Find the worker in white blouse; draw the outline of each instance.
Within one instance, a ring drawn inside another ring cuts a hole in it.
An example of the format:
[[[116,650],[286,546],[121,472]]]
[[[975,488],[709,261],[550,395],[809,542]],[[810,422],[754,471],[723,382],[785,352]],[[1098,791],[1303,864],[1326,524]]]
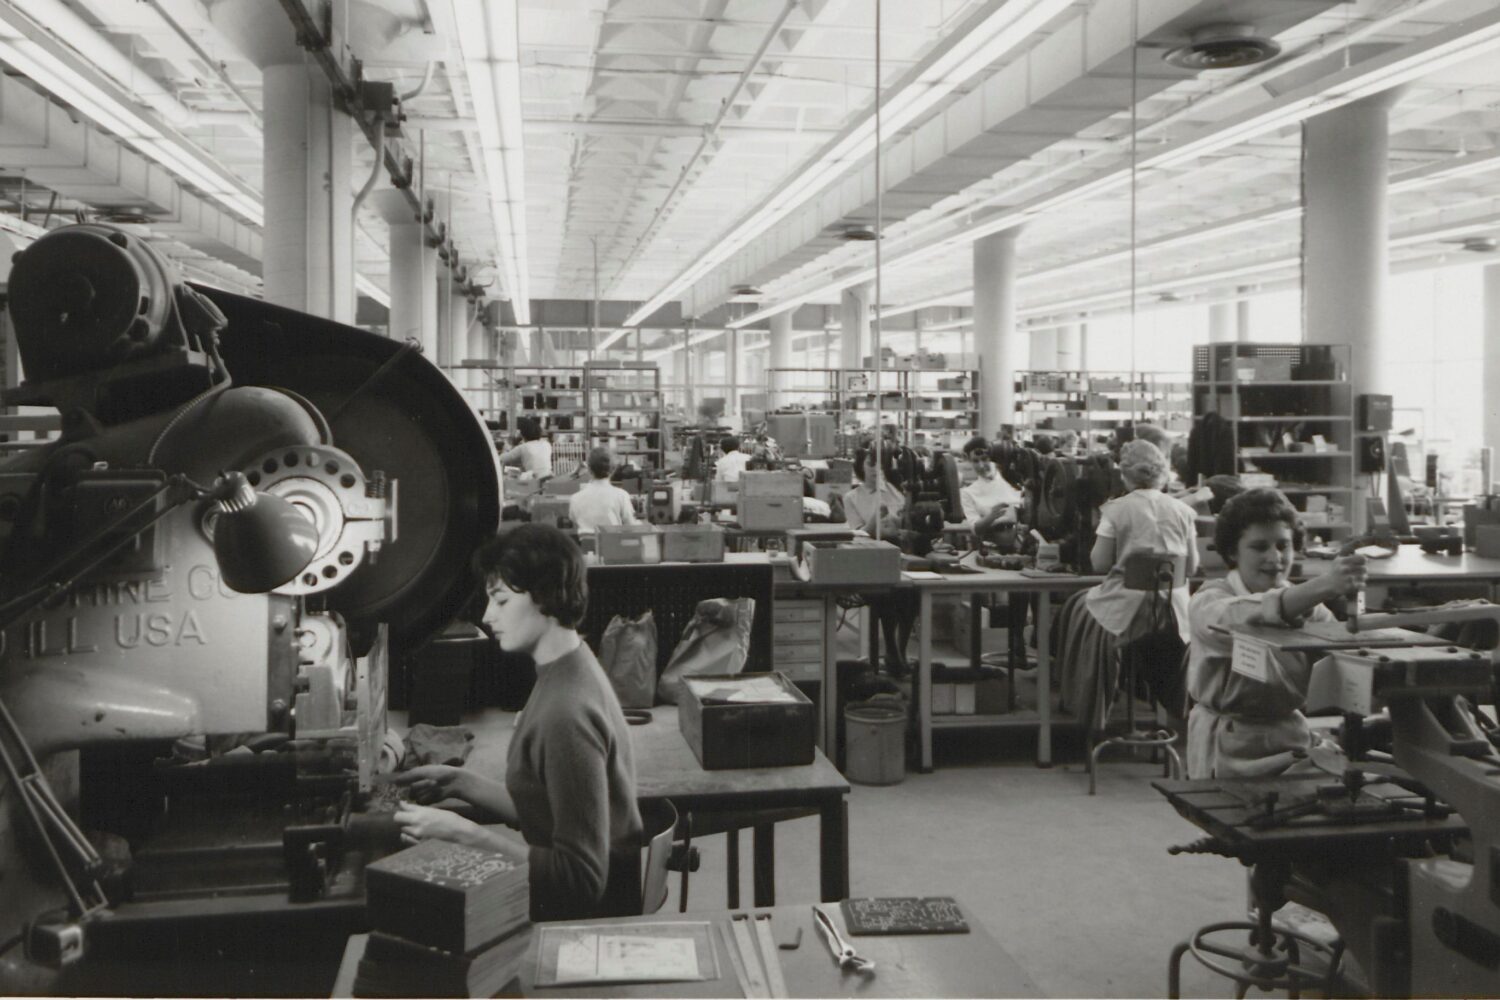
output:
[[[721,454],[715,465],[715,479],[728,482],[736,482],[751,460],[752,456],[740,450],[740,439],[732,435],[727,435],[720,440]]]
[[[500,454],[501,466],[517,466],[524,472],[538,477],[553,475],[551,443],[543,436],[541,420],[532,416],[522,416],[517,421],[517,427],[523,439],[522,443]]]
[[[976,479],[959,491],[965,524],[981,537],[985,536],[996,526],[1015,523],[1023,501],[1023,494],[1002,477],[992,458],[989,441],[982,437],[974,437],[964,445],[963,453],[975,472]]]
[[[593,533],[601,526],[633,525],[638,523],[629,493],[611,483],[609,478],[613,469],[613,458],[608,448],[595,446],[589,453],[587,464],[592,479],[569,499],[569,516],[579,533]]]

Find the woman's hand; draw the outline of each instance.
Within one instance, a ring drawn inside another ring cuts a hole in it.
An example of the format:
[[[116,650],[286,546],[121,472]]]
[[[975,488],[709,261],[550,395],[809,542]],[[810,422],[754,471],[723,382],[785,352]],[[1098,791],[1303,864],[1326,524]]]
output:
[[[438,839],[464,844],[473,844],[483,831],[479,824],[444,809],[409,803],[405,803],[395,814],[394,819],[401,827],[401,836],[404,843],[413,844],[429,839]]]
[[[1329,599],[1340,597],[1352,596],[1365,587],[1367,582],[1366,560],[1364,556],[1354,554],[1334,559],[1329,570],[1320,580]]]
[[[412,802],[430,804],[451,798],[473,801],[468,793],[469,775],[464,769],[444,764],[433,764],[420,766],[393,776],[393,784],[409,788]]]

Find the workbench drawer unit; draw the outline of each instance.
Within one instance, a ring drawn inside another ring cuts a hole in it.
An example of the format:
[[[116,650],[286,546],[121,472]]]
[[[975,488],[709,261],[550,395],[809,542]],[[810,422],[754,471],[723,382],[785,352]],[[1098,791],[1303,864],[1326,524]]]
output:
[[[773,661],[776,668],[795,681],[821,681],[823,669],[823,602],[816,599],[782,599],[775,602],[773,618]]]

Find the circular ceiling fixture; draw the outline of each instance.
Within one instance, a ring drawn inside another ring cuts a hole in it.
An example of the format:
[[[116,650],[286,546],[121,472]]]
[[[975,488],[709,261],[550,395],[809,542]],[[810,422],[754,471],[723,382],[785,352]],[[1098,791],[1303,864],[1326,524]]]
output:
[[[1267,61],[1280,53],[1281,46],[1272,39],[1256,35],[1253,26],[1238,24],[1213,24],[1194,31],[1188,44],[1169,49],[1163,55],[1164,61],[1176,67],[1193,71],[1243,68]]]
[[[878,238],[872,226],[861,224],[851,224],[844,227],[839,234],[839,238],[846,241],[857,242],[873,241]]]
[[[764,295],[763,291],[754,285],[741,284],[733,286],[731,293],[731,298],[742,300],[760,300]]]

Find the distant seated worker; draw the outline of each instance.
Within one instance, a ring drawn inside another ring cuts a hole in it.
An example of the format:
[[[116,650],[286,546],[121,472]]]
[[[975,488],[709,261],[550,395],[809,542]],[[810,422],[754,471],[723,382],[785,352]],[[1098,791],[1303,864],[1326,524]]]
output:
[[[539,477],[552,475],[552,445],[543,435],[541,420],[533,416],[522,416],[517,421],[517,427],[521,434],[522,443],[504,452],[500,457],[500,465],[519,467],[523,472]]]
[[[991,457],[991,446],[984,437],[973,437],[963,446],[963,454],[975,472],[975,480],[961,489],[960,498],[964,523],[983,539],[997,525],[1015,524],[1023,501],[1023,494],[1001,476]]]
[[[862,482],[844,494],[843,505],[846,522],[853,529],[865,531],[873,537],[878,531],[882,539],[900,544],[905,497],[890,481],[895,459],[890,450],[883,449],[877,463],[875,447],[869,446],[856,450],[855,465]],[[915,590],[904,589],[867,595],[866,600],[873,613],[886,647],[886,667],[891,674],[902,678],[910,672],[905,653],[919,608]]]
[[[640,853],[643,825],[638,809],[633,747],[620,703],[597,659],[576,630],[587,610],[586,570],[579,546],[553,526],[523,523],[485,542],[474,556],[475,568],[484,580],[489,602],[484,618],[504,652],[527,654],[536,664],[536,683],[514,726],[503,782],[465,767],[426,764],[398,775],[395,782],[410,788],[414,802],[403,803],[394,817],[407,844],[434,837],[480,848],[514,846],[505,835],[445,809],[422,804],[457,798],[471,803],[500,822],[518,828],[528,846],[531,920],[571,920],[624,915],[641,910]]]
[[[1148,422],[1136,422],[1133,429],[1135,440],[1146,441],[1154,445],[1165,455],[1171,454],[1171,442],[1168,434],[1161,428]]]
[[[1075,430],[1065,430],[1060,436],[1056,450],[1060,454],[1066,456],[1075,456],[1079,449],[1079,436]]]
[[[1324,575],[1290,586],[1287,578],[1294,556],[1298,512],[1281,492],[1263,487],[1242,492],[1225,503],[1215,526],[1214,545],[1232,571],[1225,577],[1209,581],[1192,597],[1189,608],[1191,631],[1187,687],[1194,704],[1189,717],[1186,765],[1190,779],[1277,775],[1293,767],[1316,742],[1303,713],[1311,672],[1311,660],[1299,654],[1270,652],[1255,669],[1262,677],[1238,671],[1233,665],[1233,638],[1217,628],[1238,625],[1259,625],[1295,629],[1307,622],[1332,622],[1335,618],[1324,602],[1356,594],[1366,583],[1365,559],[1357,555],[1338,558]]]
[[[611,483],[610,478],[613,468],[613,456],[608,448],[600,446],[590,450],[587,465],[591,478],[569,499],[569,516],[580,533],[593,533],[601,526],[633,525],[638,523],[630,496],[625,490]]]
[[[740,450],[740,439],[733,435],[725,435],[720,442],[721,454],[715,463],[715,479],[727,482],[737,482],[750,461],[752,456]]]

